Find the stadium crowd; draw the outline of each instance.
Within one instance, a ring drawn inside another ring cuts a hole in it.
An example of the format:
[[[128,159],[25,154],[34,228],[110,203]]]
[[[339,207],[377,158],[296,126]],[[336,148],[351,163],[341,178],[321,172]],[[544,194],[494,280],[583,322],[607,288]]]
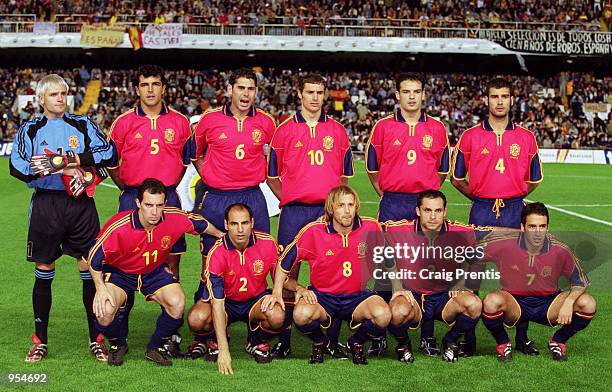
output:
[[[612,145],[612,128],[610,115],[605,121],[584,111],[585,103],[608,103],[611,77],[597,78],[593,73],[564,73],[542,78],[531,76],[507,76],[514,80],[514,96],[513,119],[534,131],[540,146],[551,148],[594,148]],[[102,80],[102,89],[97,104],[90,107],[89,113],[106,131],[117,116],[134,105],[137,99],[133,86],[135,70],[90,70],[82,67],[74,70],[22,69],[0,69],[0,129],[3,141],[10,141],[21,123],[39,114],[37,101],[19,105],[18,95],[33,95],[38,80],[47,73],[54,72],[63,76],[71,87],[75,110],[82,105],[87,82],[92,79]],[[375,122],[393,111],[396,105],[394,81],[392,74],[346,72],[342,73],[323,73],[328,81],[329,93],[326,110],[345,125],[355,150],[363,152],[369,134]],[[447,126],[451,143],[455,143],[462,131],[478,123],[487,112],[482,96],[488,76],[461,74],[430,75],[426,90],[427,112],[443,121]],[[167,103],[186,115],[194,115],[226,102],[226,71],[189,69],[168,72]],[[259,84],[258,106],[269,112],[280,122],[295,112],[299,105],[296,88],[296,73],[289,70],[270,71],[258,70]]]
[[[254,1],[232,0],[200,0],[185,2],[170,0],[152,1],[134,0],[130,1],[108,0],[10,0],[0,3],[0,14],[35,14],[43,20],[53,20],[56,15],[86,15],[92,21],[105,21],[112,20],[165,23],[163,22],[226,24],[245,24],[256,25],[268,23],[277,23],[324,27],[336,25],[357,24],[361,25],[382,24],[396,24],[401,20],[414,20],[430,26],[446,24],[469,26],[480,24],[486,27],[504,27],[506,22],[528,22],[566,24],[583,24],[585,28],[599,30],[599,19],[609,26],[612,21],[612,9],[609,3],[602,0],[502,0],[447,0],[443,1],[421,0],[320,0],[313,1],[295,0],[264,0]],[[533,23],[533,28],[542,27]],[[572,25],[571,29],[581,28]]]

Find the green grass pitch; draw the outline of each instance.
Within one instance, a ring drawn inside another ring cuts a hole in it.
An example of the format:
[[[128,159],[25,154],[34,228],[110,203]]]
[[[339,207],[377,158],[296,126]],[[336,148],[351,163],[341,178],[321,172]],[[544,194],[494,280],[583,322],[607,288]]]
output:
[[[216,365],[211,362],[176,360],[172,368],[160,368],[144,360],[144,349],[160,309],[138,297],[130,321],[130,349],[123,367],[112,368],[97,362],[88,354],[85,314],[81,302],[81,285],[73,259],[65,257],[59,260],[53,287],[53,302],[49,330],[49,357],[39,364],[25,364],[24,359],[33,329],[31,298],[33,279],[33,265],[25,261],[28,207],[31,191],[8,174],[8,159],[2,157],[0,175],[1,198],[0,235],[2,242],[2,259],[0,263],[0,372],[48,372],[50,379],[49,390],[86,390],[170,391],[175,390],[326,390],[381,391],[470,389],[484,391],[502,388],[510,390],[609,390],[612,336],[611,332],[612,294],[602,288],[592,291],[598,302],[598,314],[587,330],[576,335],[568,344],[569,362],[553,363],[545,349],[551,329],[531,323],[529,336],[536,341],[543,355],[529,358],[517,352],[513,363],[505,366],[497,363],[494,354],[494,341],[482,324],[478,324],[479,353],[476,357],[463,359],[456,364],[445,363],[439,358],[426,357],[417,352],[415,364],[407,365],[394,360],[394,341],[386,357],[371,359],[368,366],[355,366],[351,362],[328,359],[321,365],[313,366],[306,364],[311,347],[306,338],[294,331],[292,359],[259,366],[243,350],[246,325],[236,324],[231,327],[231,349],[235,374],[223,377],[216,372]],[[604,237],[612,231],[611,225],[587,220],[585,216],[612,223],[611,191],[612,173],[610,166],[557,164],[547,164],[544,182],[528,199],[542,201],[579,216],[556,210],[551,211],[551,225],[554,230],[601,232]],[[201,264],[196,237],[189,239],[189,251],[181,261],[181,275],[189,306],[198,281]],[[356,176],[349,183],[359,191],[363,201],[362,215],[376,216],[378,199],[372,190],[361,162],[356,162]],[[102,223],[116,211],[118,190],[100,185],[97,190],[96,199]],[[449,198],[449,218],[466,221],[468,210],[467,201],[446,182],[443,189]],[[609,263],[591,273],[591,279],[606,281],[610,271]],[[447,328],[438,322],[435,330],[439,340]],[[190,340],[190,333],[185,325],[182,331],[186,343]],[[419,334],[412,332],[413,346]],[[275,232],[277,221],[275,217],[272,224]]]

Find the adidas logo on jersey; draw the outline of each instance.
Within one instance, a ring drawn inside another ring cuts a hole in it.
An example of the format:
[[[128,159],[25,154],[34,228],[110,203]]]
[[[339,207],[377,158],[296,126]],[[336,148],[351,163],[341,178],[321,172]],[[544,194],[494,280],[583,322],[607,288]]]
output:
[[[401,146],[401,142],[397,139],[396,139],[393,144],[395,146]]]
[[[47,144],[46,140],[43,140],[40,145],[41,146],[48,146],[48,142]]]
[[[481,152],[482,156],[483,155],[489,154],[489,150],[485,147]]]
[[[298,148],[303,147],[303,143],[302,145],[301,141],[298,140],[296,144],[295,143],[295,148]]]
[[[218,139],[227,139],[227,137],[225,133],[223,132],[219,137]]]
[[[132,252],[133,253],[139,252],[140,251],[140,247],[137,246]]]
[[[326,256],[334,256],[334,254],[332,250],[330,249],[326,252]]]
[[[135,139],[140,139],[144,137],[139,133],[139,132],[135,135]]]

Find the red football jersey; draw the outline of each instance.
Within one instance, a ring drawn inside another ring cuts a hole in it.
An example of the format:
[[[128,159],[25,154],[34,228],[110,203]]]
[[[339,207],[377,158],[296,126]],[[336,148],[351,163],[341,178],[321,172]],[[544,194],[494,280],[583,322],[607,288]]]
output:
[[[513,198],[527,195],[527,182],[537,183],[543,180],[543,173],[536,140],[532,132],[510,121],[504,133],[496,135],[486,118],[482,123],[465,131],[461,136],[454,150],[452,174],[455,179],[464,179],[469,176],[469,192],[474,196],[482,198]]]
[[[239,120],[232,114],[229,103],[224,106],[207,112],[203,115],[198,124],[195,132],[196,150],[196,159],[206,154],[200,168],[204,181],[208,186],[219,189],[228,190],[240,189],[258,185],[266,179],[266,160],[263,146],[269,143],[275,130],[275,121],[270,115],[261,110],[251,107],[246,118]]]
[[[388,245],[394,247],[398,244],[402,246],[407,245],[420,252],[417,257],[412,253],[407,253],[407,257],[395,258],[397,270],[405,273],[404,285],[407,289],[424,294],[438,293],[449,290],[456,277],[456,271],[472,260],[463,253],[458,260],[456,252],[451,255],[450,249],[456,250],[469,247],[473,248],[475,256],[476,237],[475,233],[476,227],[458,222],[444,221],[438,236],[432,242],[423,231],[419,219],[411,220],[391,221],[385,222]],[[408,275],[407,271],[411,271],[412,275]]]
[[[415,126],[410,126],[404,119],[399,108],[395,113],[378,121],[375,125],[370,136],[366,150],[366,168],[369,173],[379,173],[379,186],[382,191],[409,193],[419,193],[429,189],[440,189],[439,174],[447,174],[449,170],[450,156],[450,150],[447,132],[445,126],[439,121],[423,113]]]
[[[310,271],[310,284],[318,291],[335,294],[346,294],[355,293],[366,289],[367,282],[371,279],[374,268],[372,260],[368,253],[368,249],[378,240],[382,240],[382,229],[377,221],[370,218],[363,217],[355,219],[352,231],[346,236],[335,231],[333,223],[320,219],[305,226],[298,234],[296,238],[286,249],[280,257],[280,266],[284,271],[289,272],[295,262],[305,260],[309,263]]]
[[[531,254],[527,251],[523,234],[519,232],[501,234],[493,233],[486,237],[482,243],[485,247],[485,261],[491,261],[495,263],[500,274],[500,284],[502,289],[515,295],[538,296],[545,296],[553,294],[559,290],[558,281],[561,276],[568,278],[571,286],[582,287],[588,286],[589,280],[579,261],[569,247],[549,234],[543,248],[539,254]]]
[[[341,177],[351,177],[353,173],[353,162],[349,139],[343,126],[322,112],[317,125],[310,128],[299,110],[293,117],[287,120],[277,128],[271,143],[268,165],[268,178],[280,178],[282,182],[282,197],[280,201],[280,207],[292,202],[298,202],[310,204],[323,203],[331,189],[340,184]]]
[[[208,222],[200,215],[190,214],[173,207],[164,207],[161,220],[150,232],[144,229],[138,217],[138,210],[124,211],[113,215],[101,230],[94,245],[89,250],[86,261],[94,270],[101,271],[104,263],[127,273],[134,274],[146,274],[151,272],[159,266],[167,261],[172,246],[186,233],[197,235],[203,233],[208,226]]]
[[[147,116],[138,103],[136,108],[130,110],[119,116],[111,126],[110,135],[117,148],[118,157],[120,161],[119,168],[120,179],[127,186],[138,187],[146,178],[155,178],[163,182],[165,186],[177,185],[183,172],[184,167],[190,163],[191,153],[191,132],[188,119],[183,115],[163,104],[160,114],[156,116]]]
[[[209,292],[213,293],[213,298],[218,299],[227,298],[236,301],[246,301],[262,293],[268,288],[267,275],[269,274],[273,279],[278,256],[276,241],[268,234],[254,230],[247,248],[242,252],[236,249],[227,235],[217,241],[208,254],[205,274]]]

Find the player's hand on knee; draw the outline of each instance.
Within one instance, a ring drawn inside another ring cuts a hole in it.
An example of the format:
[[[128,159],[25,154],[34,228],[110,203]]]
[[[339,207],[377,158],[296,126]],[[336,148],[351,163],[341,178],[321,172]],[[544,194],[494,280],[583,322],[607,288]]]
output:
[[[296,291],[295,299],[295,303],[297,303],[302,297],[306,303],[309,304],[313,305],[317,303],[318,301],[315,293],[313,291],[303,288],[299,287]]]
[[[571,323],[572,319],[573,309],[573,303],[570,303],[566,301],[562,305],[559,311],[558,317],[557,319],[557,323],[561,325],[565,325]]]
[[[399,290],[395,292],[394,292],[391,299],[392,300],[397,297],[401,296],[405,298],[411,304],[416,304],[416,301],[411,291],[409,290]]]
[[[30,163],[31,170],[34,175],[46,176],[52,174],[57,173],[67,168],[76,168],[79,164],[79,160],[78,155],[71,151],[67,151],[66,155],[62,155],[55,153],[49,149],[45,149],[45,154],[41,154],[32,156]]]
[[[115,302],[109,292],[105,288],[103,289],[97,290],[95,296],[94,295],[93,308],[94,314],[98,317],[103,317],[107,315],[106,308],[107,301],[113,309],[115,306]]]
[[[279,304],[282,310],[285,310],[284,300],[283,302],[282,296],[278,296],[273,294],[269,295],[266,295],[262,300],[261,307],[261,311],[264,312],[269,311],[267,310],[272,310],[275,304]]]
[[[231,363],[231,356],[228,350],[220,350],[217,359],[217,365],[219,373],[224,374],[233,374],[233,371]]]

